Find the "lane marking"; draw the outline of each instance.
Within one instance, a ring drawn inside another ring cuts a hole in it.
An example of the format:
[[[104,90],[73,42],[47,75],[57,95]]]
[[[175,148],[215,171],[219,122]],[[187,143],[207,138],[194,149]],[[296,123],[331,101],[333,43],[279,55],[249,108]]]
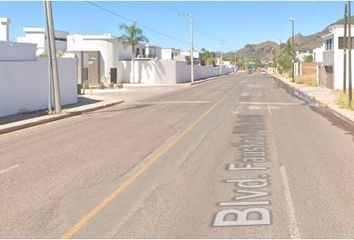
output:
[[[148,102],[136,102],[134,103],[147,104],[208,104],[212,102],[208,101],[150,101]]]
[[[250,107],[249,105],[249,110],[267,110],[269,115],[273,116],[272,115],[272,110],[278,110],[281,108],[277,106],[268,106],[270,105],[264,106],[257,106],[251,105]]]
[[[187,128],[182,132],[180,133],[173,139],[171,141],[164,144],[165,146],[160,150],[151,156],[149,160],[139,169],[138,169],[136,173],[131,176],[126,180],[119,186],[108,196],[102,200],[99,204],[90,211],[83,216],[74,226],[61,237],[63,239],[68,239],[75,235],[79,231],[92,219],[103,209],[116,198],[119,194],[123,192],[131,185],[141,176],[156,162],[167,152],[175,145],[186,135],[200,123],[206,116],[224,100],[227,96],[233,92],[233,91],[226,95],[217,102],[212,106],[197,119]]]
[[[249,105],[273,105],[290,106],[299,106],[304,104],[301,103],[290,103],[274,102],[240,102],[240,104]]]
[[[15,165],[14,165],[5,169],[0,171],[0,175],[9,171],[18,167],[20,166],[17,164]]]
[[[267,108],[268,112],[269,115],[272,116],[272,109],[279,109],[279,107],[274,107],[276,108],[268,106]]]
[[[147,111],[143,113],[143,115],[147,115],[158,110],[160,110],[166,107],[166,105],[162,105],[158,106]]]
[[[250,93],[246,92],[243,93],[239,96],[243,97],[246,97],[250,95]]]
[[[301,238],[295,214],[295,210],[290,191],[290,189],[286,173],[286,170],[284,166],[281,166],[280,169],[281,180],[284,188],[284,193],[287,206],[288,213],[289,217],[290,225],[290,235],[292,239],[299,239]]]
[[[239,113],[240,109],[240,105],[238,105],[236,109],[233,111],[232,112],[233,115],[235,115]]]

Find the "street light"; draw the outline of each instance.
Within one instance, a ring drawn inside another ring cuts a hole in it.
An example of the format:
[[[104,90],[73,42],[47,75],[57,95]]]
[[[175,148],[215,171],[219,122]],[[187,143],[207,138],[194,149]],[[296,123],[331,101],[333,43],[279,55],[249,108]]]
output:
[[[294,77],[295,71],[294,67],[295,61],[294,43],[294,18],[290,17],[289,20],[292,24],[292,82],[295,82]]]

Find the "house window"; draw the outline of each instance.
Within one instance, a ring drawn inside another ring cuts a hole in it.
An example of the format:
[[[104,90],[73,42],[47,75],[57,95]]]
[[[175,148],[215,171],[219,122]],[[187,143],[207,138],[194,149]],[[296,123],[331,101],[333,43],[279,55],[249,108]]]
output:
[[[344,49],[344,37],[339,37],[338,40],[338,48],[340,49]],[[352,41],[351,43],[352,45],[352,50],[354,47],[354,37],[351,37]],[[347,36],[347,42],[349,38]]]
[[[325,50],[332,50],[333,48],[333,38],[329,38],[331,39],[327,39],[325,42]]]

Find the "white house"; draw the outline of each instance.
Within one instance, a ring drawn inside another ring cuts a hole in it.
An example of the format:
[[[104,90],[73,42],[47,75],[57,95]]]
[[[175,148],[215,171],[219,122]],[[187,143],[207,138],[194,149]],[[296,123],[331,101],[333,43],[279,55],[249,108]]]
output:
[[[191,54],[190,51],[183,51],[182,53],[181,51],[181,56],[186,57],[190,57]],[[199,59],[199,55],[200,55],[198,51],[194,51],[193,54],[193,58],[195,59]]]
[[[0,41],[9,41],[9,26],[10,22],[11,22],[9,18],[0,18]]]
[[[36,45],[34,44],[27,43],[23,43],[4,41],[0,41],[0,50],[1,48],[0,55],[0,61],[34,61],[37,59],[36,52]]]
[[[138,44],[136,47],[135,54],[137,55],[134,57],[139,58],[150,58],[161,59],[161,47],[152,45],[150,44]]]
[[[6,116],[28,111],[46,109],[48,105],[49,88],[48,62],[48,58],[37,58],[36,53],[36,44],[12,42],[8,41],[9,26],[10,20],[3,21],[1,17],[1,23],[6,22],[7,24],[0,24],[0,38],[7,41],[0,41],[0,85],[6,87],[0,87],[0,117]],[[58,65],[61,97],[63,105],[77,103],[77,85],[76,60],[73,58],[59,58],[57,61]]]
[[[296,51],[296,59],[301,62],[304,62],[306,58],[306,57],[311,56],[313,57],[313,53],[309,52],[311,51],[302,52]]]
[[[161,60],[177,60],[180,55],[181,55],[181,51],[180,49],[170,48],[162,48],[161,51]]]
[[[323,47],[325,46],[323,46],[313,49],[313,58],[314,62],[319,63],[321,63],[322,65],[323,59],[323,53],[325,48]]]
[[[25,31],[25,36],[18,37],[17,40],[18,42],[27,43],[32,43],[37,45],[37,49],[36,54],[38,56],[43,54],[47,52],[48,48],[46,38],[46,29],[44,28],[38,27],[40,28],[36,28],[30,27],[32,28],[23,28],[24,33]],[[67,46],[67,38],[68,32],[57,30],[55,30],[55,38],[56,50],[64,52],[66,50]]]
[[[24,43],[10,42],[9,39],[9,32],[11,20],[8,18],[0,18],[0,50],[1,48],[0,55],[0,61],[33,61],[37,59],[35,52],[36,50],[36,45],[34,44]]]
[[[119,49],[126,49],[122,45],[117,37],[112,36],[112,34],[94,35],[87,35],[76,34],[72,35],[67,35],[67,51],[76,53],[78,57],[79,67],[79,79],[80,77],[80,69],[84,68],[83,69],[82,79],[78,81],[80,83],[86,80],[95,84],[106,81],[102,81],[106,78],[108,82],[117,82],[117,72],[119,57]],[[124,51],[129,52],[129,49]]]
[[[333,89],[343,89],[343,62],[344,32],[344,25],[333,25],[328,27],[329,33],[328,33],[322,37],[323,41],[323,52],[322,54],[323,68],[318,70],[319,71],[318,78],[318,85]],[[316,61],[320,61],[321,57],[317,55],[320,54],[321,50],[318,50],[317,54],[315,52]],[[352,61],[352,69],[354,65],[354,61]],[[354,26],[352,26],[352,33],[354,30]],[[354,52],[352,52],[353,57],[354,56]]]
[[[122,40],[119,38],[118,37],[119,41],[118,51],[119,55],[119,60],[131,60],[132,58],[132,47],[129,45],[127,45],[123,44]]]

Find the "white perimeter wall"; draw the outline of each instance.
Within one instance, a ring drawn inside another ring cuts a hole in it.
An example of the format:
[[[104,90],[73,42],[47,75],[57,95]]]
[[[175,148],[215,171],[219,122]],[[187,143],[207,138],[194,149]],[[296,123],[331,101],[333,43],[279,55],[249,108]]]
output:
[[[22,43],[12,42],[8,42],[0,41],[0,61],[16,61],[20,60],[25,61],[29,61],[36,60],[36,45],[34,44]]]
[[[190,76],[191,67],[184,61],[134,61],[134,79],[135,79],[134,83],[155,84],[168,84],[185,83],[191,81],[191,74]],[[214,67],[194,65],[194,79],[197,80],[211,77],[219,75],[219,67]],[[133,83],[131,64],[131,61],[120,61],[118,71],[118,80],[124,82],[129,83]],[[233,72],[233,68],[227,68],[223,67],[223,74],[227,74]]]
[[[48,105],[48,63],[47,59],[40,59],[36,61],[0,62],[0,83],[2,87],[0,89],[0,117],[11,115],[26,111],[31,111],[43,109],[46,109]],[[60,86],[62,105],[77,103],[77,77],[76,60],[73,58],[58,58],[58,62]]]

